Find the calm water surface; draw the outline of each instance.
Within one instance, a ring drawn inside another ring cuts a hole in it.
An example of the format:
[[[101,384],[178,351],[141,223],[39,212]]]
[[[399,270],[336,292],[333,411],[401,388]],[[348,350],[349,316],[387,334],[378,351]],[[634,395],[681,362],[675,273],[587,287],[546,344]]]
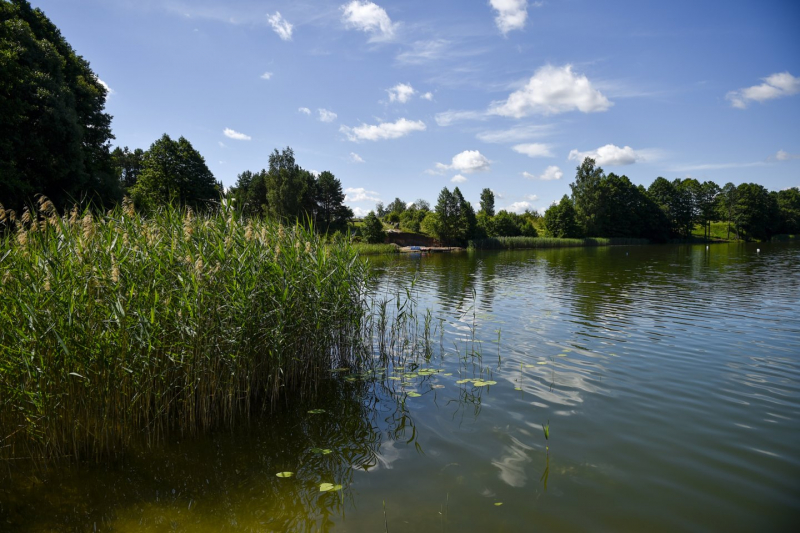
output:
[[[384,295],[412,285],[421,331],[426,308],[431,309],[430,361],[406,359],[359,376],[336,372],[314,398],[305,398],[247,426],[201,438],[178,439],[156,452],[132,454],[107,467],[84,466],[32,476],[17,475],[0,490],[0,530],[39,531],[535,531],[795,531],[800,523],[800,245],[657,246],[501,252],[373,259]],[[342,484],[342,490],[322,493],[319,484]],[[497,383],[486,386],[456,382],[477,378]],[[550,438],[546,443],[541,425],[549,422]],[[295,473],[292,478],[276,478],[283,470]]]

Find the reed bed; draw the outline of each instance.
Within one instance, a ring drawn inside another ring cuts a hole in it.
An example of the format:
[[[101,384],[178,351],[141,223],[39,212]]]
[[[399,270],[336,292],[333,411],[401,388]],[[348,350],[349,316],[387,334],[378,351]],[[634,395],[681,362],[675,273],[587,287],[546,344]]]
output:
[[[43,464],[62,458],[81,459],[111,456],[132,444],[153,445],[170,433],[191,434],[228,424],[276,404],[286,389],[309,393],[332,366],[358,366],[371,355],[364,347],[368,268],[349,244],[325,246],[312,231],[299,226],[285,227],[270,221],[246,221],[225,207],[205,215],[168,206],[144,218],[128,202],[100,217],[88,211],[59,215],[47,199],[41,198],[36,212],[26,211],[19,217],[0,208],[0,276],[0,460],[27,459]]]
[[[394,244],[380,244],[358,243],[352,243],[353,247],[359,255],[395,254],[399,252],[399,247]]]
[[[482,250],[503,249],[521,249],[544,248],[577,247],[623,245],[642,245],[649,244],[648,239],[624,238],[589,238],[577,239],[517,236],[515,237],[502,237],[473,240],[469,241],[469,248]]]

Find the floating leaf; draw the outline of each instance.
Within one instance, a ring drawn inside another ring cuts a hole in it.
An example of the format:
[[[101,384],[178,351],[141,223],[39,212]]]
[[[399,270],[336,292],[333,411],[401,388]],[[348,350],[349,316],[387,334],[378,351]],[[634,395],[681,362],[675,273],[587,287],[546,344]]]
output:
[[[418,374],[416,373],[408,373],[403,375],[403,377],[409,379],[413,378],[418,377]]]
[[[422,395],[416,392],[411,391],[406,394],[410,397],[419,397]]]
[[[286,471],[288,472],[280,472],[276,474],[277,477],[282,478],[289,478],[293,476],[295,474],[292,472]]]
[[[557,357],[567,357],[568,354],[566,353],[562,353],[557,355],[559,356]]]
[[[535,368],[536,365],[528,364],[524,364],[525,368]]]
[[[310,450],[312,453],[326,455],[332,453],[332,449],[313,448]]]
[[[396,376],[391,376],[387,379],[397,381],[401,380],[401,378]]]
[[[541,361],[537,362],[537,365],[546,365],[547,363],[547,361]]]
[[[321,414],[327,412],[323,409],[313,409],[308,411],[309,414]]]
[[[503,505],[503,502],[496,502],[495,501],[494,506],[498,506],[498,507]]]
[[[337,491],[342,489],[342,485],[338,484],[326,483],[321,483],[319,489],[320,487],[320,492],[322,492]]]
[[[475,381],[473,386],[480,387],[492,385],[494,385],[498,383],[495,381]]]
[[[431,388],[436,389],[441,389],[445,388],[445,386],[440,384],[435,384],[431,386],[433,387]]]
[[[523,389],[520,387],[515,387],[514,390],[518,391],[522,391]]]
[[[454,374],[450,373],[444,373],[443,376],[451,376]]]
[[[464,379],[456,381],[457,384],[463,384],[473,381],[469,379]]]

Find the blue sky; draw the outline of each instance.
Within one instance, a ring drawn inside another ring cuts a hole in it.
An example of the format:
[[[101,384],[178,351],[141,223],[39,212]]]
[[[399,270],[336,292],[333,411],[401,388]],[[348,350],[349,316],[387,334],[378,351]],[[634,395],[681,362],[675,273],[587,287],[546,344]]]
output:
[[[290,1],[218,0],[34,0],[112,91],[107,102],[117,145],[145,149],[164,133],[186,137],[205,158],[210,170],[226,185],[233,185],[239,172],[264,168],[273,149],[291,146],[301,167],[334,173],[348,193],[347,202],[359,215],[398,196],[409,203],[421,197],[434,204],[441,188],[457,185],[475,205],[484,186],[496,191],[498,208],[541,210],[568,192],[581,157],[592,154],[606,171],[627,175],[634,183],[648,185],[657,177],[760,183],[774,191],[800,184],[800,1],[698,1],[468,0]]]

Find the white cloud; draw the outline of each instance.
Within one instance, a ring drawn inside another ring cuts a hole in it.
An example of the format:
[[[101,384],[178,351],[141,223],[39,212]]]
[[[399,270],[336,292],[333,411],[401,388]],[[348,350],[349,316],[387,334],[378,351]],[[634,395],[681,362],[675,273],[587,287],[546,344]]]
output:
[[[608,144],[595,150],[583,152],[574,149],[569,152],[568,159],[581,162],[587,157],[594,159],[597,165],[603,166],[606,165],[616,166],[633,164],[640,161],[655,160],[658,156],[658,150],[635,150],[628,146],[620,147],[610,144]]]
[[[407,135],[415,131],[425,131],[426,125],[421,121],[410,121],[404,118],[402,118],[393,123],[386,122],[376,125],[362,124],[352,128],[345,126],[340,126],[340,131],[347,136],[350,141],[357,142],[365,140],[374,141],[388,139],[396,139]]]
[[[755,161],[757,162],[743,163],[732,163],[710,164],[703,164],[680,166],[669,169],[670,171],[681,172],[685,172],[707,170],[715,170],[735,168],[744,168],[765,166],[768,164],[763,161]]]
[[[393,23],[384,9],[376,4],[368,1],[354,0],[348,4],[341,6],[343,23],[349,28],[353,28],[371,34],[370,42],[375,42],[391,40],[395,34],[397,24]]]
[[[556,67],[547,65],[538,69],[523,88],[511,94],[505,102],[492,102],[489,110],[490,114],[519,118],[534,114],[551,115],[576,110],[586,113],[605,111],[613,104],[601,93],[593,87],[586,76],[574,74],[572,66]]]
[[[106,99],[112,95],[117,93],[112,89],[110,88],[108,84],[98,77],[97,78],[97,82],[106,89],[107,93],[106,95]]]
[[[535,202],[539,200],[539,198],[537,195],[533,194],[529,195],[527,195],[526,194],[525,199],[532,202]]]
[[[410,84],[399,83],[390,89],[386,89],[389,96],[390,102],[395,102],[406,103],[416,92]]]
[[[563,176],[563,173],[558,166],[548,166],[545,170],[543,174],[539,175],[531,174],[527,172],[523,172],[522,174],[525,178],[533,180],[550,181],[560,180]]]
[[[441,39],[426,41],[418,41],[414,43],[409,50],[399,53],[396,57],[397,63],[408,64],[420,64],[436,60],[442,58],[447,50],[450,43],[451,42]]]
[[[788,96],[800,93],[800,78],[794,77],[788,72],[773,74],[763,79],[764,83],[746,88],[727,93],[726,97],[734,108],[745,109],[750,101],[754,101],[763,102],[767,100]]]
[[[554,156],[551,150],[551,145],[539,143],[529,143],[527,144],[519,144],[512,147],[513,150],[521,154],[527,155],[532,158],[539,157],[552,157]]]
[[[218,143],[221,148],[226,148],[227,146],[221,141],[218,142]]]
[[[273,73],[271,72],[264,72],[260,77],[261,79],[268,80],[273,76]]]
[[[311,113],[311,111],[309,108],[305,107],[300,107],[299,109],[298,107],[298,112],[308,115],[312,114]]]
[[[513,212],[519,214],[523,213],[527,210],[531,209],[532,205],[526,201],[518,201],[520,202],[515,202],[506,207],[505,210],[509,212]]]
[[[477,111],[457,111],[449,110],[444,112],[438,113],[435,116],[435,120],[439,126],[448,126],[454,123],[466,120],[484,120],[488,118],[485,113]]]
[[[274,15],[269,15],[268,20],[273,29],[283,41],[288,41],[292,39],[292,33],[293,25],[283,18],[280,12],[276,11]]]
[[[225,128],[223,132],[226,137],[236,140],[243,140],[247,141],[251,140],[251,137],[243,133],[241,133],[229,128]]]
[[[356,206],[355,207],[351,207],[355,217],[362,218],[368,215],[371,210],[369,209],[363,208]]]
[[[323,122],[331,122],[336,119],[338,115],[331,111],[321,108],[318,109],[319,120]]]
[[[520,30],[524,28],[528,16],[527,9],[527,0],[490,0],[491,7],[498,12],[495,21],[498,28],[504,35],[513,30]]]
[[[774,157],[776,159],[780,161],[783,161],[795,159],[800,159],[800,154],[790,154],[783,150],[779,150]]]
[[[369,191],[363,188],[346,188],[344,191],[346,196],[345,197],[345,202],[363,202],[365,201],[376,202],[380,201],[380,194],[374,191]]]
[[[463,183],[468,181],[468,179],[464,176],[460,174],[455,175],[450,181],[454,183]]]
[[[362,157],[357,154],[353,152],[351,152],[349,158],[350,161],[354,163],[365,163],[365,161]]]
[[[421,98],[426,100],[431,101],[433,100],[433,96],[432,92],[427,92],[423,94],[422,93]]]
[[[479,140],[489,143],[498,143],[517,142],[535,138],[542,137],[552,132],[554,126],[550,125],[523,125],[504,130],[497,130],[482,132],[476,135]]]
[[[448,170],[454,170],[465,173],[470,173],[481,172],[490,170],[491,161],[488,159],[477,150],[466,150],[454,156],[450,165],[446,165],[441,163],[436,163],[436,169],[441,173]]]

